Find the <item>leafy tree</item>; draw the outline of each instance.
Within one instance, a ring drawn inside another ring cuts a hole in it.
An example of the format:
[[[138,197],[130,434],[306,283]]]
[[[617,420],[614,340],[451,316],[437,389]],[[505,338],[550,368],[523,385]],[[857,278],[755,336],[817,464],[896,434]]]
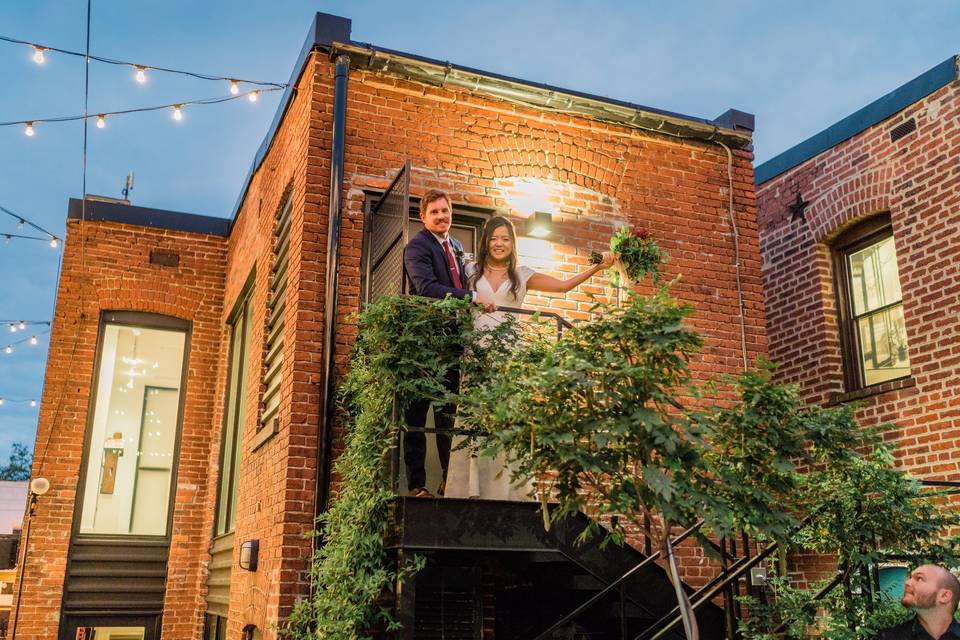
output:
[[[31,472],[32,458],[32,453],[26,446],[21,443],[12,443],[8,465],[0,467],[0,480],[9,481],[24,481],[29,480]]]

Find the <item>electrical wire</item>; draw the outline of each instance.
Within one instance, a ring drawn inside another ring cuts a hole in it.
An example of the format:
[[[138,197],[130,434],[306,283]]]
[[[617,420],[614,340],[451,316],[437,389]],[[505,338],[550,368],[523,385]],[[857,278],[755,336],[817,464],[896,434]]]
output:
[[[240,99],[254,94],[258,94],[282,90],[279,88],[270,88],[253,90],[235,95],[215,97],[144,107],[113,111],[106,111],[79,115],[45,118],[35,118],[27,120],[0,122],[0,127],[23,125],[31,125],[41,123],[53,123],[85,120],[108,116],[157,111],[171,108],[175,109],[193,105],[211,105]]]
[[[18,220],[20,224],[25,224],[36,230],[49,236],[48,238],[29,238],[34,239],[48,240],[52,239],[61,240],[58,236],[30,220],[24,216],[16,213],[0,205],[0,213],[3,213]],[[27,236],[17,236],[14,234],[1,234],[8,237],[20,237],[27,238]]]
[[[182,75],[210,81],[221,81],[279,88],[283,89],[289,85],[282,83],[250,80],[234,77],[207,74],[151,65],[142,64],[97,56],[90,54],[55,47],[0,35],[0,41],[29,46],[42,51],[50,51],[72,56],[80,57],[112,65],[125,66],[144,71],[149,70]]]

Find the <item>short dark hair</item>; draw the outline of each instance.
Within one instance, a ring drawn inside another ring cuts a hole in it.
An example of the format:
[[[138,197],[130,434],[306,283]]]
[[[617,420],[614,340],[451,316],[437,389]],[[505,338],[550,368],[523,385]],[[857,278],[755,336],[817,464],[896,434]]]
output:
[[[951,611],[955,613],[960,603],[960,581],[951,571],[941,567],[939,583],[939,588],[951,591]]]
[[[442,198],[446,200],[447,204],[452,208],[452,203],[448,194],[443,191],[435,189],[431,189],[422,196],[420,202],[420,216],[423,216],[426,212],[428,206],[432,203]]]

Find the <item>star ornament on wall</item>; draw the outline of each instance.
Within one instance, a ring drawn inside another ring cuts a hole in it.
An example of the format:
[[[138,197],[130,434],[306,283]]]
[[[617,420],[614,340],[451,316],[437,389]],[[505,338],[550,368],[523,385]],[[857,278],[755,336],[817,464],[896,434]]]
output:
[[[810,203],[804,200],[799,191],[797,191],[795,201],[787,206],[791,212],[791,222],[799,220],[806,222],[805,215],[805,211]]]

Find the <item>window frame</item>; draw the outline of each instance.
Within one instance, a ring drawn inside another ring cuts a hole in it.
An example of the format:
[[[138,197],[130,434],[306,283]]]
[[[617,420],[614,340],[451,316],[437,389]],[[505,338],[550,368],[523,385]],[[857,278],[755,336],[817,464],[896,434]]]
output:
[[[192,341],[192,321],[155,313],[132,311],[104,311],[100,313],[94,365],[91,379],[86,420],[71,534],[73,540],[120,540],[169,541],[171,537],[176,500],[176,489],[178,480],[183,421],[187,386],[189,382],[189,359]],[[85,492],[99,387],[105,333],[108,325],[112,325],[182,332],[184,336],[184,343],[175,435],[168,502],[166,530],[163,535],[102,533],[85,533],[81,531]]]
[[[837,308],[837,318],[840,336],[844,386],[844,391],[848,393],[875,388],[911,378],[911,373],[868,385],[862,361],[862,350],[857,323],[859,319],[853,305],[852,277],[849,265],[849,258],[852,254],[874,245],[888,238],[893,238],[895,249],[896,245],[889,212],[883,212],[859,223],[841,233],[831,244],[834,280]],[[901,287],[901,297],[899,303],[891,303],[887,306],[903,305],[902,283],[897,282]],[[878,308],[869,313],[876,313],[883,308]],[[899,254],[898,256],[898,279],[899,277]]]
[[[229,346],[227,358],[225,393],[223,401],[223,416],[218,467],[219,471],[217,484],[213,526],[213,538],[232,534],[236,527],[235,523],[231,526],[227,525],[224,531],[220,532],[221,498],[224,465],[227,453],[226,449],[229,412],[231,383],[233,372],[233,360],[234,332],[239,320],[242,333],[249,334],[250,340],[245,344],[242,337],[240,343],[240,365],[247,368],[248,374],[253,343],[252,337],[253,315],[249,318],[250,326],[246,326],[244,320],[247,309],[253,309],[256,275],[256,266],[254,266],[237,296],[236,301],[227,317],[226,324],[229,330]],[[232,501],[234,490],[234,483],[239,481],[239,462],[243,456],[242,442],[237,442],[238,436],[242,439],[244,433],[242,424],[238,424],[234,430],[233,436],[235,457],[232,461],[228,503]],[[250,391],[250,376],[247,377],[246,394],[239,394],[235,399],[235,416],[242,402],[247,402]],[[234,502],[226,517],[228,524],[231,515],[237,509]]]

